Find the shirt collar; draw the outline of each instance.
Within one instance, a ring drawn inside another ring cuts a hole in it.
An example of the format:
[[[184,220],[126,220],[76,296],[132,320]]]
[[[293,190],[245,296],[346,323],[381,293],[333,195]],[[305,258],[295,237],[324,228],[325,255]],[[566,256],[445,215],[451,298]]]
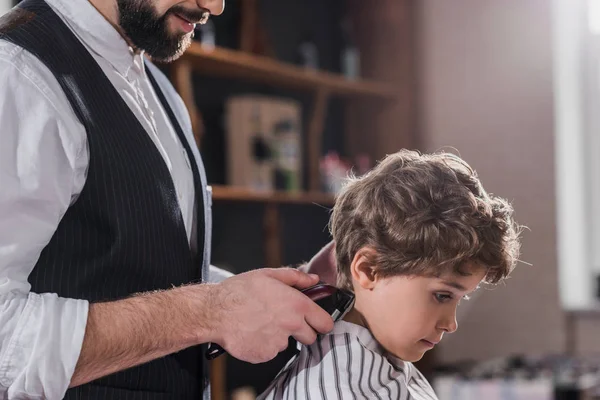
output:
[[[88,0],[46,0],[49,5],[61,16],[63,20],[86,46],[91,51],[108,61],[121,75],[126,76],[136,61],[136,57],[141,59],[143,54],[136,54],[120,34]]]
[[[336,322],[332,331],[331,334],[339,334],[348,333],[357,337],[361,344],[366,348],[384,357],[392,364],[405,374],[406,378],[409,379],[413,372],[413,368],[412,363],[407,362],[386,352],[369,330],[365,327],[347,321],[341,320]]]

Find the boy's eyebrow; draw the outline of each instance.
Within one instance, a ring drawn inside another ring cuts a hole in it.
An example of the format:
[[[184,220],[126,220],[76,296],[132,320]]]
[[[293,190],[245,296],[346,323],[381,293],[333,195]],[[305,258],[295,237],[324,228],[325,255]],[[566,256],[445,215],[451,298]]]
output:
[[[464,286],[457,282],[453,281],[442,281],[442,283],[446,285],[457,289],[461,291],[465,291],[467,290]]]

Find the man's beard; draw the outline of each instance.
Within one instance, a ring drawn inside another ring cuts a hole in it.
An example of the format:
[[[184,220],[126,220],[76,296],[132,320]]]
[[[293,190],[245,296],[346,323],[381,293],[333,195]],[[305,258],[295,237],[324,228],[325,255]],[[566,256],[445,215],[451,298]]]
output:
[[[179,14],[192,21],[199,21],[202,17],[202,11],[192,11],[176,6],[168,10],[164,15],[159,17],[152,5],[152,0],[117,0],[119,15],[119,24],[124,33],[136,48],[144,51],[154,60],[162,62],[168,62],[176,59],[181,56],[191,43],[194,34],[171,34],[168,29],[168,17],[172,14]]]

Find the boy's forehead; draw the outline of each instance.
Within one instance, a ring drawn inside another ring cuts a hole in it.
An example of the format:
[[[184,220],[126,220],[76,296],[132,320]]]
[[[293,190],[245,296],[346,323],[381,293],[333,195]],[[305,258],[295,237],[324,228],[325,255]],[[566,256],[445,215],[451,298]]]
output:
[[[453,271],[445,272],[436,278],[446,285],[461,291],[469,292],[475,290],[484,279],[486,274],[486,270],[480,267],[478,268],[471,268],[460,273]]]

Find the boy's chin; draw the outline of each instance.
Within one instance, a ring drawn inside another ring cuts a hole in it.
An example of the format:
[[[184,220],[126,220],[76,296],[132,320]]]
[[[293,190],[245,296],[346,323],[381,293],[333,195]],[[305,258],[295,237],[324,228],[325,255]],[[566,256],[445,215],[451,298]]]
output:
[[[406,357],[402,357],[401,359],[407,362],[409,362],[414,363],[419,361],[423,358],[424,354],[424,351],[423,353],[418,353],[409,355]]]
[[[408,354],[398,355],[390,352],[393,356],[403,361],[408,362],[414,363],[420,361],[423,357],[425,353],[426,352],[420,351],[415,351]]]
[[[420,361],[423,357],[425,353],[423,353],[425,352],[421,353],[417,356],[414,357],[409,360],[406,360],[413,363]]]

